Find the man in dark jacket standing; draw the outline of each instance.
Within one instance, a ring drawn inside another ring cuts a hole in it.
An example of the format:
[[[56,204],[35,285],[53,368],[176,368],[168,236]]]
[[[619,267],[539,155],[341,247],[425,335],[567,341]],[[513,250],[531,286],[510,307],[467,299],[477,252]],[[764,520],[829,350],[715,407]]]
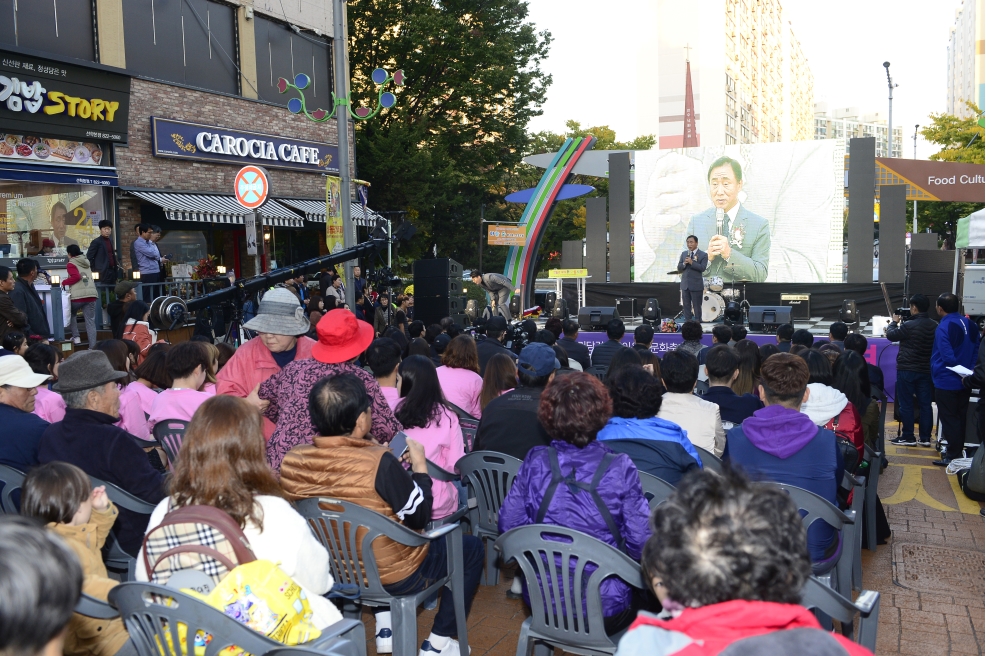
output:
[[[17,308],[10,297],[10,293],[15,287],[16,282],[12,272],[9,268],[0,266],[0,339],[9,332],[13,331],[24,332],[28,326],[28,319],[26,314]]]
[[[115,485],[146,502],[155,504],[165,497],[164,480],[161,474],[151,466],[146,453],[138,445],[134,436],[113,425],[119,419],[120,395],[116,382],[127,374],[113,369],[105,353],[93,350],[77,353],[60,365],[58,381],[53,389],[63,395],[67,408],[64,420],[51,424],[41,437],[37,458],[41,464],[54,461],[61,461],[76,465],[91,476]],[[138,553],[147,525],[148,517],[120,507],[120,514],[113,531],[122,549],[133,556]]]
[[[99,273],[100,277],[98,283],[102,285],[115,285],[117,278],[117,270],[118,262],[112,239],[112,222],[104,219],[99,222],[100,236],[92,240],[86,252],[86,256],[93,272]]]
[[[569,319],[563,322],[563,337],[556,342],[564,349],[570,360],[574,360],[582,366],[583,371],[587,370],[591,365],[591,360],[588,348],[587,346],[576,341],[579,333],[579,325],[577,321]]]
[[[49,424],[33,413],[38,386],[51,377],[34,373],[26,361],[20,355],[8,355],[0,358],[0,425],[4,426],[0,434],[0,463],[22,471],[26,470],[38,464],[38,446],[42,435]],[[11,508],[6,512],[14,512]]]
[[[514,360],[517,360],[517,354],[503,346],[503,342],[507,328],[507,322],[503,317],[495,316],[489,319],[486,324],[486,334],[485,338],[477,342],[477,350],[479,355],[480,375],[485,375],[485,371],[487,364],[492,357],[500,353],[506,354]]]
[[[723,430],[728,433],[734,426],[739,425],[758,410],[764,407],[762,402],[752,394],[737,395],[730,387],[739,374],[739,356],[733,347],[726,344],[718,344],[709,350],[706,357],[705,368],[708,376],[709,388],[703,399],[719,406]]]
[[[618,351],[624,347],[621,341],[625,333],[625,325],[621,319],[612,319],[607,325],[606,329],[608,341],[596,344],[592,351],[591,363],[593,367],[604,367],[608,368],[613,357]]]
[[[901,436],[892,440],[892,444],[900,446],[931,446],[933,389],[930,365],[932,348],[938,323],[927,315],[930,303],[927,297],[921,294],[916,294],[910,298],[910,318],[902,324],[900,315],[896,315],[886,329],[886,338],[892,342],[900,342],[896,365],[897,372],[895,401],[897,405],[902,429]],[[914,434],[914,396],[917,396],[919,412],[919,432],[917,441]]]
[[[932,462],[936,465],[946,466],[954,459],[962,456],[966,435],[967,411],[971,392],[962,383],[962,375],[951,368],[960,366],[972,371],[975,366],[980,338],[978,327],[959,313],[959,300],[955,294],[945,293],[937,298],[936,309],[941,321],[936,329],[931,358],[931,370],[942,433],[939,437],[947,441],[947,448],[941,459]]]
[[[16,267],[18,276],[14,288],[10,293],[10,297],[17,309],[27,315],[29,332],[33,335],[37,335],[47,338],[51,336],[51,332],[42,299],[34,287],[34,283],[39,274],[38,262],[29,258],[25,258],[18,261]]]

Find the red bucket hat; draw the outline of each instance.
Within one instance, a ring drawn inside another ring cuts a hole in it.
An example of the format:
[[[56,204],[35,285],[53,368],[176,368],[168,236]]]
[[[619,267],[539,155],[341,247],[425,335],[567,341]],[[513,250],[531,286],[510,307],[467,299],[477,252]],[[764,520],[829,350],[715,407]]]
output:
[[[312,355],[315,360],[328,364],[334,364],[347,362],[357,357],[370,345],[374,338],[374,328],[366,322],[358,320],[352,312],[344,309],[335,309],[327,313],[317,324],[318,343],[312,347]]]

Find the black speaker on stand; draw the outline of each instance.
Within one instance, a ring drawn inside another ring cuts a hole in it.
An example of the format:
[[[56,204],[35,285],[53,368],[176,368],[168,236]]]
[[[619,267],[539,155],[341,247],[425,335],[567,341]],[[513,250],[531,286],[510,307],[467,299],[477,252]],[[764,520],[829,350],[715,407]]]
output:
[[[780,325],[787,324],[793,324],[791,316],[793,309],[789,306],[751,306],[749,310],[749,329],[751,332],[764,333],[773,333]]]
[[[642,310],[641,315],[643,322],[651,326],[660,324],[661,320],[661,312],[660,307],[656,298],[647,298],[644,307]]]
[[[509,306],[509,311],[511,315],[514,319],[518,320],[522,318],[522,314],[521,301],[519,294],[515,294],[510,297]]]
[[[860,323],[858,310],[857,309],[855,299],[845,299],[843,302],[839,317],[842,322],[849,325],[850,332],[858,332]]]
[[[551,315],[553,318],[557,318],[563,321],[567,320],[569,318],[569,314],[567,300],[558,297],[554,302],[551,308]]]

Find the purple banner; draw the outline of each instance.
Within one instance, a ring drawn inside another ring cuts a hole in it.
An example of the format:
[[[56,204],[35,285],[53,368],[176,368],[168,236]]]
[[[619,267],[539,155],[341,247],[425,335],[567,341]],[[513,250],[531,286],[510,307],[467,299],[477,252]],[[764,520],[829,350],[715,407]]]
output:
[[[894,401],[896,382],[896,359],[899,346],[882,337],[867,337],[868,347],[865,356],[866,361],[880,367],[884,374],[886,393],[890,401]],[[650,350],[662,358],[667,351],[674,350],[683,341],[680,333],[656,333]],[[595,345],[608,339],[605,332],[580,332],[577,341],[586,345],[591,353]],[[760,345],[776,342],[776,337],[772,335],[749,334],[746,338]],[[621,341],[626,345],[633,346],[633,332],[628,332]],[[711,334],[704,334],[701,341],[705,344],[711,346],[712,342]]]

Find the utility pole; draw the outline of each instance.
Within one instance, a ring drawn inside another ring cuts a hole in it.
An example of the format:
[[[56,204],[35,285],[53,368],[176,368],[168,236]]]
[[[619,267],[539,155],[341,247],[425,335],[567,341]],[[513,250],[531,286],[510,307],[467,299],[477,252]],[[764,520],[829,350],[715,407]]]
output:
[[[913,202],[912,235],[916,234],[918,229],[917,212],[917,201],[916,198]],[[915,124],[915,129],[913,137],[914,149],[914,159],[917,160],[917,140],[919,124]]]
[[[481,206],[480,226],[479,237],[479,263],[478,267],[480,271],[483,271],[482,266],[483,246],[484,240],[484,234],[485,222],[484,215],[485,205],[484,202]]]
[[[351,213],[351,190],[349,122],[349,88],[350,80],[348,56],[348,31],[346,9],[346,0],[333,0],[333,52],[335,96],[337,103],[341,98],[346,104],[337,110],[339,166],[341,185],[341,205],[344,236],[343,243],[344,250],[355,246],[355,233]],[[355,288],[353,274],[353,260],[345,262],[345,286],[346,302],[350,308],[355,308]]]
[[[890,61],[886,61],[882,64],[886,70],[888,84],[889,96],[888,121],[887,152],[887,157],[893,157],[893,137],[892,130],[893,126],[892,121],[892,112],[893,90],[896,85],[893,82],[889,72],[890,65]]]

